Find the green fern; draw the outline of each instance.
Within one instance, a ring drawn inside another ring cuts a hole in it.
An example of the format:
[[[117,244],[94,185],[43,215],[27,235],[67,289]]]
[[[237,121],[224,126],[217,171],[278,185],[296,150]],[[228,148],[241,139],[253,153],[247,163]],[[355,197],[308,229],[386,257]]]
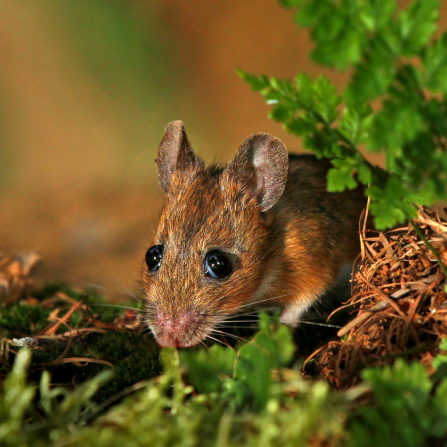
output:
[[[413,0],[406,9],[398,9],[396,0],[280,0],[284,6],[298,8],[296,19],[299,26],[308,27],[315,44],[311,57],[322,65],[339,70],[351,69],[351,79],[340,94],[328,78],[321,76],[314,80],[302,73],[293,81],[251,75],[240,69],[238,74],[273,107],[269,117],[282,123],[287,131],[302,138],[306,148],[315,152],[318,157],[331,158],[333,167],[328,176],[328,190],[335,191],[355,188],[359,182],[366,186],[377,228],[382,229],[393,226],[416,215],[414,204],[427,205],[447,199],[447,120],[447,33],[435,40],[440,0]],[[384,152],[386,161],[386,171],[371,165],[360,151]],[[372,103],[380,105],[373,109]]]

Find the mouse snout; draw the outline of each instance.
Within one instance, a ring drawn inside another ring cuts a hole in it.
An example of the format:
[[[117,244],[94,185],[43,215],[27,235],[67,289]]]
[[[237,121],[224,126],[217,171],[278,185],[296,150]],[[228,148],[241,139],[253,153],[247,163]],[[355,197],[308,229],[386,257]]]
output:
[[[157,312],[155,328],[153,331],[157,341],[162,347],[189,347],[198,343],[202,337],[199,328],[202,318],[201,314],[193,310],[187,310],[174,314],[170,314],[159,311]]]

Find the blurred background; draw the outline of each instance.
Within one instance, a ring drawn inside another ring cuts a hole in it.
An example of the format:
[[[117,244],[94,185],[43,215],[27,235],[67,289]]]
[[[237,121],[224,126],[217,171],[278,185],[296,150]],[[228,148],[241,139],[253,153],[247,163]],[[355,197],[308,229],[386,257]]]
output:
[[[163,197],[158,185],[154,160],[166,124],[175,119],[183,120],[194,149],[208,161],[229,159],[246,136],[255,132],[268,132],[284,140],[291,151],[301,151],[300,141],[286,134],[279,125],[267,119],[268,107],[235,73],[237,66],[252,73],[291,78],[301,71],[315,76],[323,72],[341,87],[347,76],[325,71],[309,62],[309,53],[312,47],[307,31],[298,28],[293,21],[293,11],[281,8],[276,0],[169,0],[28,0],[24,2],[4,0],[0,5],[0,249],[14,252],[36,250],[42,255],[46,263],[61,272],[108,287],[127,288],[137,281],[142,258],[156,228]]]

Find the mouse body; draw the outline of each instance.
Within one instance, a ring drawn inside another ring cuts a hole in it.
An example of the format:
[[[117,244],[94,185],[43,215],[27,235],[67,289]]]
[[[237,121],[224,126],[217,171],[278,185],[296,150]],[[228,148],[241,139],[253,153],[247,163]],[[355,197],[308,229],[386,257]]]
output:
[[[366,202],[362,188],[336,193],[327,192],[327,175],[332,163],[309,154],[289,154],[284,144],[273,136],[261,133],[248,137],[240,147],[234,159],[225,166],[205,166],[203,160],[194,154],[181,121],[174,121],[167,126],[156,160],[160,183],[166,198],[155,239],[146,254],[142,270],[146,321],[160,346],[191,347],[214,335],[226,319],[255,305],[279,305],[285,308],[280,320],[295,327],[304,312],[333,285],[342,267],[352,262],[359,253],[358,221]]]

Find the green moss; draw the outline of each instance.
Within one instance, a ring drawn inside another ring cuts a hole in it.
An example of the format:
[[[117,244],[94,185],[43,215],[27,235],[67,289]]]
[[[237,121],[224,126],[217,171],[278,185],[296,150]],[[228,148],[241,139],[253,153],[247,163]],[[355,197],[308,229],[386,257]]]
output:
[[[26,348],[22,350],[0,393],[0,444],[7,446],[28,445],[39,446],[56,445],[79,446],[145,446],[149,445],[166,446],[283,446],[288,447],[313,444],[330,446],[399,445],[423,446],[445,440],[447,435],[447,413],[445,409],[447,379],[435,384],[421,365],[416,363],[409,365],[402,361],[391,367],[370,369],[363,374],[365,383],[347,392],[334,392],[327,383],[307,381],[297,373],[274,383],[269,382],[264,389],[265,406],[253,407],[250,403],[252,398],[244,392],[252,386],[251,376],[220,377],[223,392],[195,393],[194,388],[184,383],[177,349],[162,350],[164,372],[156,382],[149,383],[138,393],[127,398],[88,425],[86,423],[103,411],[92,398],[98,390],[108,388],[113,380],[107,372],[96,376],[71,392],[50,385],[49,373],[44,374],[40,382],[38,400],[32,400],[36,392],[35,387],[27,382],[27,369],[30,362],[30,352]],[[284,341],[284,335],[274,329],[269,340],[262,331],[254,345],[269,356],[287,351],[272,345],[272,340]],[[236,370],[238,362],[246,365],[252,356],[251,352],[240,350],[234,364]],[[235,406],[229,401],[226,391],[230,390],[241,405]],[[364,395],[366,390],[371,397],[358,402],[358,397]],[[208,359],[198,356],[197,366]],[[224,370],[228,373],[228,363],[220,362]],[[445,362],[441,354],[437,362]],[[224,348],[218,355],[223,359]],[[411,424],[406,423],[407,418],[411,419]]]
[[[42,330],[46,326],[48,325],[48,318],[52,309],[45,308],[39,305],[23,305],[19,303],[9,307],[0,307],[0,327],[11,337],[17,337],[30,336]]]
[[[95,398],[98,402],[107,399],[119,391],[140,381],[149,379],[161,373],[158,346],[150,336],[116,328],[116,330],[109,329],[103,333],[84,333],[79,336],[74,334],[72,340],[68,338],[39,339],[39,349],[34,350],[30,367],[29,380],[36,383],[40,381],[43,367],[51,372],[53,382],[71,389],[89,380],[104,370],[113,369],[115,375],[106,388],[102,388]],[[96,291],[83,293],[60,284],[48,284],[33,294],[40,302],[24,300],[12,305],[0,307],[0,326],[5,337],[10,339],[41,334],[44,329],[56,323],[48,320],[50,314],[60,307],[59,317],[65,315],[74,304],[61,301],[47,308],[39,303],[46,299],[53,298],[62,293],[74,300],[81,300],[93,304],[102,304],[100,313],[92,309],[91,314],[97,314],[98,322],[111,324],[124,310],[120,308],[108,307],[104,299]],[[87,312],[76,311],[71,314],[68,324],[70,328],[81,328],[91,317]],[[76,358],[91,358],[92,362],[81,362],[80,366],[76,364]],[[66,325],[61,324],[56,334],[65,333],[68,329]],[[75,359],[67,363],[52,364],[61,359]],[[106,364],[94,363],[96,359],[110,363],[113,367]],[[13,363],[13,355],[11,354],[9,363]]]
[[[58,445],[76,446],[121,445],[194,446],[292,446],[313,444],[335,446],[348,444],[352,446],[377,445],[392,446],[397,439],[401,445],[424,446],[429,442],[443,440],[447,435],[447,414],[445,410],[447,379],[443,373],[430,377],[421,365],[399,362],[393,367],[371,369],[364,373],[362,385],[346,392],[335,392],[324,382],[306,380],[297,372],[281,370],[294,362],[292,337],[289,329],[264,315],[260,321],[260,331],[254,339],[235,350],[215,345],[210,351],[203,349],[178,351],[172,348],[162,350],[163,374],[160,359],[160,351],[151,337],[125,330],[109,330],[104,333],[92,333],[73,340],[63,358],[87,357],[109,361],[114,367],[89,362],[81,367],[71,363],[49,366],[42,373],[42,363],[56,360],[68,346],[54,342],[43,344],[40,350],[19,349],[13,368],[2,380],[0,391],[0,445],[10,446],[27,445],[39,446]],[[25,330],[34,326],[47,315],[37,311],[38,305],[28,305],[22,304],[2,308],[2,318],[21,321]],[[442,373],[446,356],[441,353],[433,362]],[[123,399],[134,386],[143,380],[143,389]],[[271,370],[277,371],[276,380],[272,380]],[[411,418],[411,425],[403,422]],[[157,376],[154,382],[147,381]]]

